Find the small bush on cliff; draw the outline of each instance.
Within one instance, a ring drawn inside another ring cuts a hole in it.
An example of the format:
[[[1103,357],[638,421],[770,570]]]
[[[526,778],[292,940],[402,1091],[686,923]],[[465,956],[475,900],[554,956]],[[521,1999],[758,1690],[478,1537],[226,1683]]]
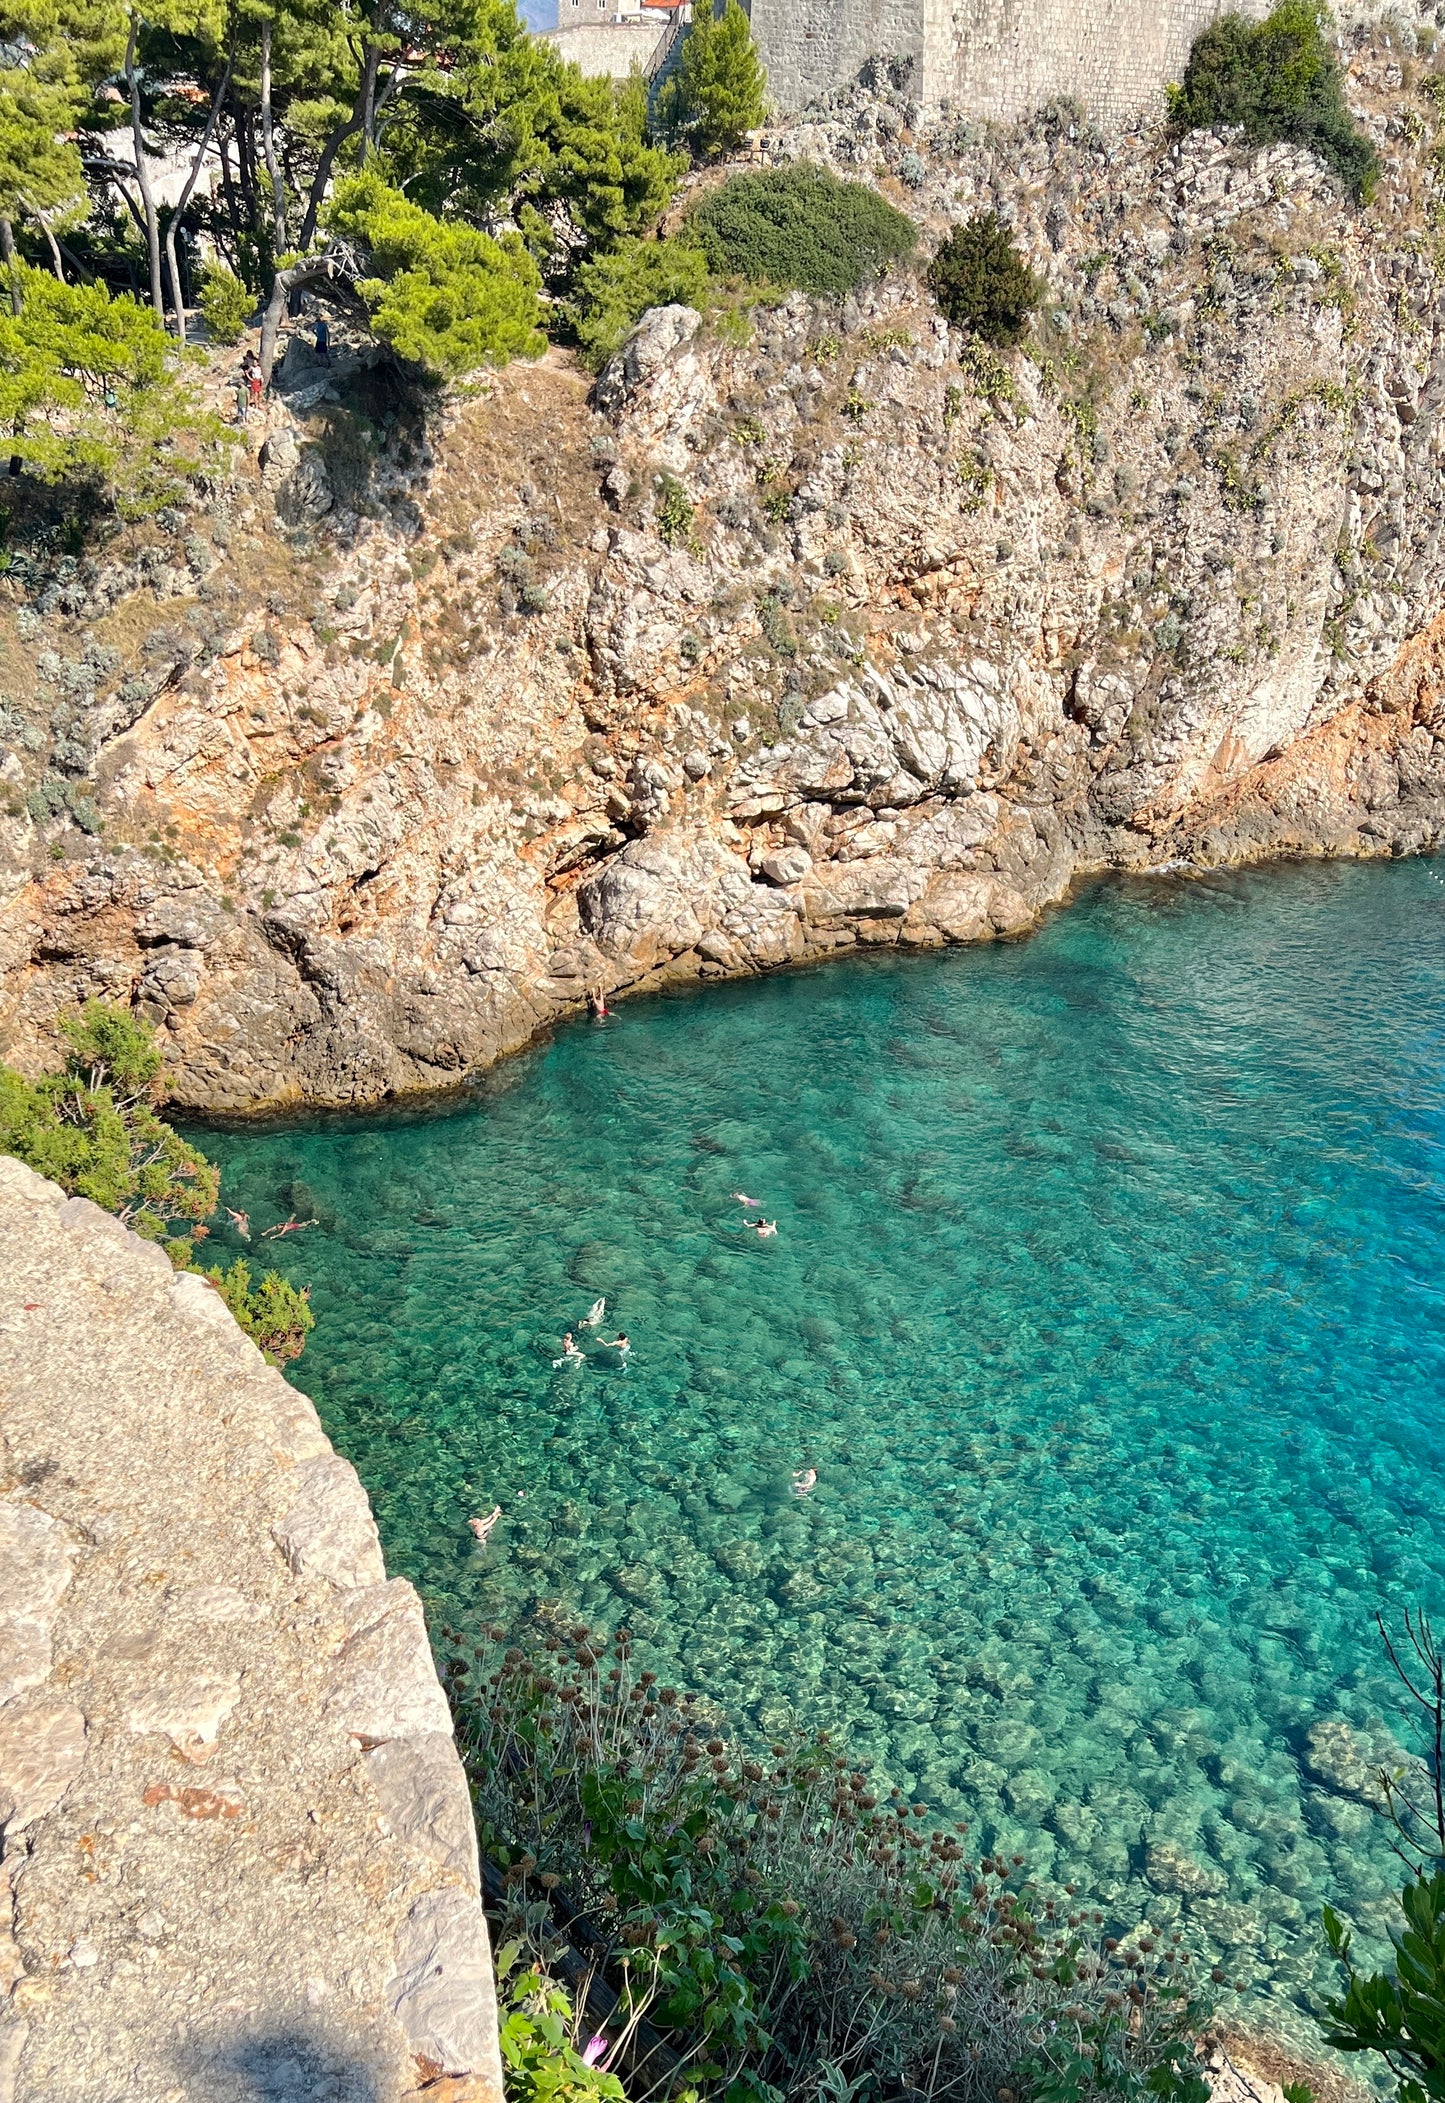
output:
[[[0,1068],[0,1151],[11,1153],[69,1192],[91,1199],[148,1239],[166,1240],[176,1260],[184,1264],[218,1201],[219,1170],[155,1114],[162,1058],[147,1030],[122,1010],[91,1000],[79,1014],[60,1023],[69,1048],[64,1068],[33,1083],[8,1068]]]
[[[255,314],[257,302],[254,295],[233,272],[221,265],[207,263],[202,270],[201,308],[208,333],[213,342],[223,345],[237,344]]]
[[[571,313],[584,360],[592,370],[597,370],[616,352],[632,327],[649,308],[675,303],[699,307],[705,302],[711,277],[706,258],[698,247],[674,238],[651,240],[625,239],[612,251],[580,266],[575,275]]]
[[[1043,280],[1032,271],[995,213],[981,213],[952,230],[940,247],[929,268],[927,280],[942,313],[953,325],[969,327],[977,337],[1000,348],[1018,343],[1044,291]]]
[[[484,1647],[447,1667],[486,1855],[503,1890],[504,1933],[522,1937],[543,1970],[579,1967],[568,1937],[576,1924],[593,1966],[619,1998],[613,2028],[632,2033],[649,2092],[669,2065],[717,2098],[839,2097],[876,2091],[991,2103],[1001,2091],[1063,2103],[1118,2102],[1207,2103],[1193,2048],[1205,2010],[1192,1991],[1187,1953],[1111,1952],[1100,1939],[1102,1914],[1061,1913],[1021,1879],[1022,1857],[969,1859],[962,1829],[928,1825],[926,1806],[880,1797],[823,1734],[753,1757],[727,1744],[712,1719],[650,1672],[634,1673],[627,1632],[610,1641],[580,1627],[550,1636],[536,1654]]]
[[[150,1029],[122,1009],[94,999],[59,1025],[68,1048],[63,1068],[34,1082],[0,1064],[0,1153],[12,1154],[71,1194],[88,1198],[146,1239],[161,1242],[177,1268],[188,1269],[219,1199],[219,1169],[158,1116],[163,1061]],[[314,1323],[307,1296],[276,1272],[265,1272],[253,1287],[246,1262],[237,1261],[227,1273],[216,1269],[207,1274],[240,1324],[275,1363],[284,1364],[298,1356]]]
[[[1323,1909],[1327,1943],[1345,1975],[1345,1993],[1326,2004],[1325,2041],[1337,2050],[1382,2057],[1396,2080],[1398,2103],[1422,2103],[1445,2096],[1445,1776],[1441,1766],[1445,1741],[1445,1659],[1428,1617],[1406,1612],[1403,1639],[1397,1642],[1378,1621],[1389,1659],[1422,1717],[1425,1752],[1397,1771],[1378,1772],[1378,1800],[1395,1826],[1394,1850],[1412,1869],[1399,1895],[1401,1924],[1390,1929],[1395,1961],[1390,1973],[1361,1974],[1352,1963],[1350,1933],[1332,1908]]]
[[[572,1999],[563,1988],[543,1971],[520,1962],[524,1945],[517,1940],[497,1952],[496,1967],[501,2013],[499,2040],[508,2103],[626,2103],[621,2083],[601,2063],[607,2055],[607,2041],[595,2036],[583,2041]]]
[[[271,1362],[281,1366],[299,1357],[314,1323],[307,1289],[298,1289],[277,1272],[265,1271],[253,1287],[250,1268],[240,1257],[226,1271],[216,1267],[205,1273],[234,1317]]]
[[[1261,144],[1283,141],[1306,147],[1330,168],[1353,199],[1368,203],[1378,181],[1379,163],[1373,145],[1352,119],[1344,100],[1342,73],[1325,35],[1331,21],[1327,10],[1306,0],[1284,0],[1264,21],[1252,24],[1237,14],[1224,15],[1195,39],[1182,83],[1168,90],[1170,119],[1182,129],[1242,126],[1247,140]]]
[[[912,222],[864,184],[841,181],[806,161],[737,175],[703,197],[686,220],[686,234],[703,252],[715,273],[817,294],[842,296],[913,250],[917,232]]]

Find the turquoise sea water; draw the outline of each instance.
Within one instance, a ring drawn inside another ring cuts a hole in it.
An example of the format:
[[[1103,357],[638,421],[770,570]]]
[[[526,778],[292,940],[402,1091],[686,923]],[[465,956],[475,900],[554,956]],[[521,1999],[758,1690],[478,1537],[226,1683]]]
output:
[[[570,1027],[441,1113],[371,1116],[204,1135],[256,1229],[295,1212],[321,1224],[261,1249],[312,1291],[318,1330],[296,1373],[372,1492],[390,1565],[417,1580],[437,1621],[524,1619],[542,1601],[635,1633],[642,1661],[712,1699],[746,1732],[826,1723],[878,1770],[1055,1877],[1074,1876],[1123,1924],[1182,1925],[1243,1984],[1251,2011],[1290,2019],[1327,1978],[1314,1923],[1327,1896],[1369,1930],[1393,1874],[1384,1828],[1338,1785],[1352,1741],[1312,1728],[1345,1722],[1366,1755],[1400,1722],[1370,1617],[1415,1602],[1445,1608],[1444,1254],[1445,888],[1424,863],[1288,867],[1192,882],[1099,885],[1023,943],[925,956],[867,955],[833,967],[624,1006],[609,1024]],[[633,1343],[630,1362],[588,1340],[583,1365],[554,1367],[563,1334],[600,1294]],[[748,1233],[735,1191],[761,1197],[777,1238]],[[498,1501],[506,1515],[484,1550],[464,1522]],[[817,1488],[790,1495],[792,1471],[812,1468]]]

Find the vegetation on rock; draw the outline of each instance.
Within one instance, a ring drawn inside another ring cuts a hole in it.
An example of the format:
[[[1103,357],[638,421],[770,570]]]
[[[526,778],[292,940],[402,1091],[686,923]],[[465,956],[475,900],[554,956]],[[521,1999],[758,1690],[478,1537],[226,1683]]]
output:
[[[537,355],[546,345],[540,330],[539,272],[516,233],[497,240],[471,227],[440,221],[389,186],[378,171],[370,168],[340,184],[327,218],[331,230],[365,254],[367,261],[356,285],[375,334],[405,360],[437,378],[452,377],[520,355]]]
[[[1018,343],[1044,291],[1043,282],[1016,248],[996,213],[981,213],[952,230],[933,257],[927,280],[942,313],[952,324],[968,327],[977,337],[999,348]]]
[[[744,277],[752,282],[840,297],[912,252],[917,238],[914,224],[869,186],[837,179],[806,161],[735,176],[704,196],[687,217],[686,230],[718,275]]]
[[[646,241],[625,239],[616,248],[579,268],[575,278],[572,310],[575,330],[584,360],[595,371],[620,347],[627,333],[648,309],[676,302],[699,307],[706,299],[711,279],[707,261],[700,249],[679,238]]]
[[[250,1266],[239,1257],[228,1269],[212,1268],[205,1273],[235,1318],[273,1363],[285,1365],[300,1355],[314,1323],[307,1290],[296,1288],[277,1272],[265,1272],[253,1286]]]
[[[1395,1960],[1392,1972],[1359,1973],[1352,1961],[1352,1936],[1333,1908],[1324,1909],[1325,1938],[1345,1974],[1345,1992],[1326,2005],[1325,2041],[1339,2051],[1382,2057],[1396,2081],[1398,2103],[1422,2103],[1445,2096],[1445,1767],[1445,1659],[1428,1617],[1406,1612],[1403,1641],[1398,1646],[1380,1621],[1382,1641],[1405,1688],[1425,1720],[1426,1753],[1398,1772],[1380,1771],[1379,1796],[1396,1829],[1396,1851],[1413,1868],[1399,1895],[1401,1922],[1389,1929]]]
[[[580,1627],[552,1634],[536,1654],[487,1647],[447,1668],[486,1853],[505,1886],[505,1930],[532,1954],[539,1978],[573,1961],[567,1924],[585,1920],[589,1960],[615,1994],[616,2063],[626,2080],[630,2062],[732,2100],[854,2094],[864,2085],[992,2101],[1001,2090],[1065,2103],[1100,2096],[1206,2103],[1193,2045],[1203,2010],[1181,1948],[1113,1951],[1101,1940],[1102,1915],[1046,1901],[1022,1878],[1022,1857],[970,1859],[963,1829],[930,1826],[926,1806],[878,1796],[823,1733],[754,1757],[728,1744],[708,1711],[633,1667],[627,1631],[609,1640]]]
[[[225,266],[209,264],[202,271],[201,311],[211,340],[222,345],[233,345],[239,341],[255,312],[256,300],[244,282]]]
[[[162,1242],[176,1268],[188,1269],[219,1198],[219,1169],[157,1115],[163,1060],[150,1029],[120,1008],[94,999],[58,1024],[69,1048],[63,1069],[33,1082],[0,1064],[0,1152],[12,1154],[71,1194],[89,1199],[146,1239]],[[306,1296],[276,1272],[264,1272],[253,1286],[248,1265],[240,1259],[227,1270],[205,1272],[245,1331],[275,1363],[285,1363],[299,1355],[314,1321]]]
[[[1169,91],[1170,118],[1181,128],[1240,127],[1250,143],[1288,142],[1308,148],[1335,173],[1348,194],[1364,203],[1372,196],[1379,174],[1378,156],[1345,105],[1341,69],[1327,39],[1329,11],[1310,0],[1283,0],[1264,21],[1253,24],[1235,12],[1224,16],[1195,39],[1182,83]]]
[[[60,1026],[69,1048],[63,1068],[32,1083],[10,1068],[0,1068],[0,1151],[13,1154],[69,1192],[88,1198],[148,1239],[165,1240],[178,1261],[189,1262],[193,1240],[218,1203],[219,1171],[155,1114],[161,1058],[148,1031],[121,1010],[93,1000],[75,1017],[62,1018]]]
[[[215,419],[204,414],[176,368],[165,328],[150,309],[125,293],[111,296],[102,284],[66,285],[48,273],[18,261],[9,269],[10,312],[0,300],[0,419],[11,455],[47,482],[66,482],[105,493],[125,517],[153,512],[183,492],[189,478],[217,464],[226,436]]]
[[[752,38],[748,18],[738,0],[727,0],[723,15],[716,16],[711,5],[697,8],[683,43],[677,71],[664,83],[658,97],[658,122],[666,134],[683,141],[698,158],[709,159],[739,149],[747,133],[762,124],[766,111],[766,78]]]

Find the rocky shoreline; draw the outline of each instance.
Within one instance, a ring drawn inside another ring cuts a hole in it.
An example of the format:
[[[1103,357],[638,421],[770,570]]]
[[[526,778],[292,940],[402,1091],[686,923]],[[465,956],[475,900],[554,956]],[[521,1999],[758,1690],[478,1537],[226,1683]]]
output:
[[[130,1002],[162,1031],[178,1103],[208,1113],[364,1103],[450,1086],[522,1046],[600,985],[613,994],[758,971],[873,944],[939,945],[1020,932],[1088,873],[1434,850],[1445,831],[1445,349],[1432,255],[1437,111],[1383,35],[1356,49],[1349,92],[1386,163],[1379,202],[1359,212],[1308,155],[1145,125],[1106,141],[1063,105],[1012,129],[972,134],[886,90],[859,90],[765,140],[764,155],[869,170],[933,239],[970,210],[996,208],[1049,281],[1033,343],[1002,358],[946,326],[911,271],[839,306],[795,296],[740,318],[655,309],[594,387],[564,352],[506,370],[440,417],[414,416],[345,345],[322,377],[298,342],[236,478],[204,508],[136,533],[128,557],[74,564],[1,606],[0,1054],[33,1071],[50,1062],[58,1014],[90,994]]]
[[[120,2092],[143,2103],[239,2103],[260,2093],[359,2103],[502,2103],[495,1997],[470,1798],[414,1588],[386,1575],[368,1502],[352,1467],[334,1453],[308,1400],[264,1362],[213,1292],[101,1212],[0,1155],[0,1787],[0,2097],[7,2103],[86,2103]]]

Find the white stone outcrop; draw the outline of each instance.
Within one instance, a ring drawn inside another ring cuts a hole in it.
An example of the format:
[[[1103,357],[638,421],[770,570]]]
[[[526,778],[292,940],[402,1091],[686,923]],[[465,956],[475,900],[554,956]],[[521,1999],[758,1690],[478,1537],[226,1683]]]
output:
[[[257,2096],[393,2103],[425,2091],[453,2103],[502,2103],[496,2008],[469,1795],[415,1590],[385,1573],[374,1522],[354,1469],[333,1452],[310,1402],[263,1361],[212,1290],[97,1210],[0,1155],[0,2103],[247,2102]]]

